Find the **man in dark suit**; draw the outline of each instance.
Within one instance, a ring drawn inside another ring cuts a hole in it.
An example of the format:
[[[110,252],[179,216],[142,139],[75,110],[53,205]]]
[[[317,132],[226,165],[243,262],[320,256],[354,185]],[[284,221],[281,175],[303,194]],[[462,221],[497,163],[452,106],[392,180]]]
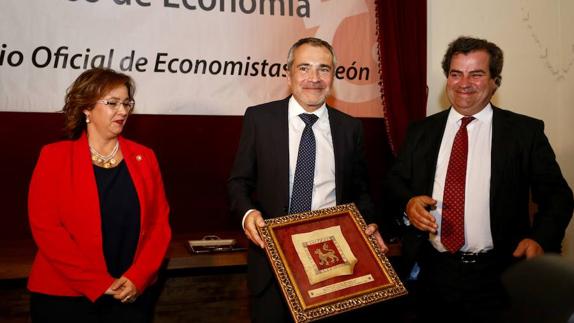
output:
[[[446,91],[452,108],[429,117],[412,125],[409,129],[405,143],[385,181],[385,193],[390,205],[401,211],[396,213],[406,225],[403,241],[403,254],[407,260],[418,263],[420,270],[418,277],[421,321],[432,317],[441,321],[455,321],[468,320],[482,322],[496,318],[508,303],[500,281],[500,273],[512,263],[522,258],[531,258],[546,252],[558,252],[573,210],[572,192],[562,175],[553,151],[543,130],[544,126],[542,121],[497,108],[489,102],[501,82],[503,55],[499,47],[485,40],[466,37],[460,37],[451,43],[443,59],[442,67],[447,79]],[[529,214],[529,198],[539,207],[532,220]]]
[[[331,44],[316,38],[304,38],[295,43],[289,51],[287,64],[288,70],[287,82],[293,95],[285,99],[248,108],[244,117],[242,132],[236,158],[228,183],[232,211],[242,218],[243,229],[251,242],[248,254],[248,285],[251,297],[252,318],[254,322],[290,322],[290,315],[263,250],[264,244],[255,227],[265,225],[264,219],[276,217],[305,210],[294,211],[293,197],[298,180],[307,179],[313,194],[306,211],[354,202],[369,224],[373,219],[373,208],[368,191],[366,163],[364,159],[362,126],[360,121],[326,105],[325,101],[331,90],[335,68],[335,56]],[[307,126],[311,129],[315,140],[314,156],[314,170],[308,171],[304,176],[299,175],[300,140],[302,146]],[[375,224],[371,223],[367,229],[366,234],[374,234],[381,247],[387,250]],[[306,119],[313,119],[314,123],[307,125]]]

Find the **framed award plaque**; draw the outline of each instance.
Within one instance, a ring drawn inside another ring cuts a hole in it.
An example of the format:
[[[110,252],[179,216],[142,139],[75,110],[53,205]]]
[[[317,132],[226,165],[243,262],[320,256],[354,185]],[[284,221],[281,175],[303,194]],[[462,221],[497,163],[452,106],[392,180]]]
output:
[[[334,315],[400,296],[405,295],[407,291],[373,237],[365,235],[366,223],[353,203],[324,209],[296,214],[265,220],[266,226],[258,229],[260,234],[266,245],[265,249],[283,294],[287,302],[295,322],[308,322]]]

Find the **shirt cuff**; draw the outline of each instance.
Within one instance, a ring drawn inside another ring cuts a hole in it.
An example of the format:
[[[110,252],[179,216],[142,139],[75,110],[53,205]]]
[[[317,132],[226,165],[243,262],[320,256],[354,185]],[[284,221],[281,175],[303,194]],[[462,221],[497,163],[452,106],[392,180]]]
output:
[[[403,212],[403,224],[407,226],[410,226],[411,224],[406,213],[407,212]]]
[[[248,209],[250,210],[246,211],[242,219],[242,227],[245,231],[244,223],[247,216],[254,211],[256,211],[256,209]]]

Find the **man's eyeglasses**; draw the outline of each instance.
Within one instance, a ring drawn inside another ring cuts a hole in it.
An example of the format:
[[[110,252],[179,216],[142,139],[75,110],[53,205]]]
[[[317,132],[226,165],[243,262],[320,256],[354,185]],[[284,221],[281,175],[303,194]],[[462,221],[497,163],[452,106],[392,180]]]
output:
[[[102,104],[106,106],[114,111],[116,111],[119,109],[120,105],[124,107],[124,108],[127,113],[131,113],[133,110],[135,106],[135,102],[134,100],[130,100],[122,102],[118,100],[112,99],[104,99],[102,100],[98,100],[97,102]]]

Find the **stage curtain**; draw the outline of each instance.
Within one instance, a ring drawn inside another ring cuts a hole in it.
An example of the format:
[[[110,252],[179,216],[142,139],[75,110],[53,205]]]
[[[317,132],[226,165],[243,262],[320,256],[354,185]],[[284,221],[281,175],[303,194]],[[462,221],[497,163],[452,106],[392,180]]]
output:
[[[426,81],[427,0],[376,0],[376,7],[380,63],[381,89],[386,129],[392,151],[395,155],[404,141],[407,128],[410,122],[424,118],[426,114],[426,105],[428,93]]]

